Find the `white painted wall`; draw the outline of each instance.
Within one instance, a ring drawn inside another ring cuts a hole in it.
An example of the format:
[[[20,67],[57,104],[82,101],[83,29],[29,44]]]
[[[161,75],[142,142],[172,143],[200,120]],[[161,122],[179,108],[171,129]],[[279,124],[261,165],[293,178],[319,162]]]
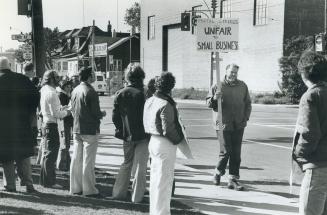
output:
[[[222,53],[220,57],[224,59],[221,63],[222,76],[223,76],[226,65],[230,63],[237,63],[240,67],[239,78],[247,83],[251,91],[273,91],[278,89],[277,83],[280,79],[279,65],[278,60],[282,56],[283,44],[284,20],[284,0],[279,0],[269,1],[268,12],[268,24],[263,26],[253,26],[253,1],[237,0],[232,0],[232,17],[240,19],[239,41],[240,51],[233,53]],[[191,10],[192,6],[203,4],[202,8],[197,9],[207,9],[202,0],[141,0],[141,62],[146,73],[146,81],[162,72],[162,26],[180,22],[180,14],[186,10]],[[177,80],[176,87],[181,88],[193,87],[198,88],[208,88],[209,84],[210,70],[210,54],[196,51],[196,36],[191,34],[191,32],[183,32],[178,29],[171,29],[168,34],[169,38],[168,61],[168,70],[175,74]],[[147,36],[148,26],[148,16],[155,15],[155,40],[148,40]],[[209,7],[211,6],[211,1],[206,0]]]

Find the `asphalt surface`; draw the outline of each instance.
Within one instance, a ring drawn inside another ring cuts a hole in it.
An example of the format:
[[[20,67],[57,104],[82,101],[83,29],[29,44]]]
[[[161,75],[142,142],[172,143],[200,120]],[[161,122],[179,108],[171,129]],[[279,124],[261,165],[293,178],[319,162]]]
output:
[[[296,198],[297,196],[289,194],[289,190],[288,181],[290,173],[291,164],[290,159],[292,140],[298,109],[296,106],[262,105],[253,105],[251,116],[244,134],[242,150],[242,158],[240,174],[242,182],[251,189],[275,193],[288,197],[292,197]],[[204,104],[179,103],[179,111],[187,133],[195,160],[179,160],[179,162],[192,168],[212,174],[217,162],[219,147],[215,132],[212,126],[212,112]],[[107,115],[102,124],[102,129],[111,124],[111,116],[113,99],[107,96],[103,96],[99,98],[101,107],[107,111]],[[294,192],[297,193],[297,188]]]

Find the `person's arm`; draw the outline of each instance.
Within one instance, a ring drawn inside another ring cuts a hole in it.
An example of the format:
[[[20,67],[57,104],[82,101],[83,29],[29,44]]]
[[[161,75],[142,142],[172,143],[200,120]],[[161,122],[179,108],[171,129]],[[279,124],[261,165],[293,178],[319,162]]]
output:
[[[112,121],[117,129],[123,130],[122,129],[123,127],[122,120],[119,108],[118,98],[118,94],[117,93],[114,99],[114,101],[112,113]]]
[[[160,116],[162,124],[162,126],[163,136],[167,137],[172,143],[176,145],[176,144],[180,143],[183,139],[184,138],[181,133],[178,132],[177,126],[179,126],[180,125],[176,125],[175,118],[174,108],[172,105],[168,104],[162,108],[161,111]]]
[[[244,114],[245,116],[245,120],[247,121],[249,120],[252,109],[251,100],[248,88],[245,84],[246,90],[246,94],[244,100],[245,106],[245,110]]]
[[[320,123],[317,108],[317,103],[314,98],[312,94],[308,95],[304,95],[304,97],[301,101],[299,107],[298,122],[297,120],[296,130],[299,134],[297,144],[295,147],[294,153],[300,162],[302,157],[305,161],[316,149],[318,144],[321,137]]]
[[[61,119],[70,114],[68,110],[61,110],[60,107],[61,107],[60,102],[58,95],[54,92],[52,92],[49,96],[49,108],[51,115],[58,119]]]
[[[101,111],[100,109],[99,98],[96,92],[90,91],[88,92],[91,92],[87,94],[87,99],[89,102],[91,114],[97,119],[102,119],[104,115]]]

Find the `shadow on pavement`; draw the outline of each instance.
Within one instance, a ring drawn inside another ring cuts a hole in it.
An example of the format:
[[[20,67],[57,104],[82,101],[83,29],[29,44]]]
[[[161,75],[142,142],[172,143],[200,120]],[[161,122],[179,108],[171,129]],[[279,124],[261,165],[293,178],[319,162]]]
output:
[[[287,143],[291,144],[292,142],[292,137],[270,137],[272,138],[260,139],[248,139],[249,141],[253,141],[266,143],[270,143],[274,142],[281,143]],[[247,144],[251,144],[251,142],[247,142],[246,140],[243,141]]]
[[[38,215],[45,214],[45,211],[41,210],[31,209],[33,208],[27,208],[19,206],[15,207],[11,206],[4,206],[0,205],[0,210],[1,214],[22,215],[20,214],[29,215]]]
[[[275,215],[280,213],[277,212],[287,212],[295,213],[298,211],[297,207],[288,206],[276,204],[272,204],[259,202],[239,201],[230,200],[222,199],[216,198],[218,199],[208,198],[198,198],[187,196],[181,195],[177,195],[174,197],[184,199],[184,202],[188,202],[194,204],[194,207],[200,208],[204,211],[213,212],[224,214],[243,215],[251,215],[255,214],[266,215],[270,215],[272,211],[276,211]],[[262,210],[269,210],[270,213],[262,213]]]

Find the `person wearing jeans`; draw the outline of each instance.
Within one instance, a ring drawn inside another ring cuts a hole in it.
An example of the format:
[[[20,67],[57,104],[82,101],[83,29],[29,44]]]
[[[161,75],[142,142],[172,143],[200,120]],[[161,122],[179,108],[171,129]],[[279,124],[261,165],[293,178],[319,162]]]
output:
[[[71,101],[71,111],[74,118],[73,129],[73,141],[74,141],[72,161],[70,167],[70,194],[82,194],[88,197],[103,198],[96,187],[95,172],[94,170],[100,129],[100,121],[106,114],[106,112],[100,110],[99,98],[96,91],[94,89],[91,84],[95,81],[95,75],[90,66],[85,68],[82,68],[79,74],[81,82],[72,92]]]
[[[299,215],[327,215],[327,114],[326,110],[327,104],[327,76],[327,61],[325,57],[315,52],[307,51],[302,54],[298,64],[298,70],[304,83],[308,89],[301,97],[299,105],[299,110],[297,119],[293,144],[292,157],[294,161],[304,172],[304,177],[301,184],[299,206]]]
[[[208,100],[209,107],[213,109],[213,114],[214,124],[217,125],[216,119],[218,111],[217,100],[220,96],[222,104],[222,128],[215,128],[217,131],[217,137],[220,138],[218,131],[218,129],[223,129],[223,141],[219,141],[220,145],[219,159],[215,171],[213,181],[215,185],[219,185],[221,177],[225,174],[225,170],[228,162],[229,162],[229,173],[228,188],[237,190],[239,191],[245,189],[239,182],[240,174],[239,172],[241,160],[241,149],[244,130],[246,126],[250,116],[252,108],[251,105],[251,101],[247,85],[242,81],[237,79],[238,76],[239,66],[235,64],[229,64],[226,68],[226,74],[221,86],[221,92],[218,93],[217,85],[213,85],[207,98]]]
[[[69,115],[70,115],[70,111],[60,106],[60,102],[59,98],[55,89],[59,83],[59,77],[55,70],[49,70],[44,73],[42,81],[41,96],[40,105],[43,118],[43,159],[41,164],[40,183],[43,187],[58,188],[62,188],[60,185],[56,184],[56,162],[59,148],[60,144],[59,137],[57,120],[61,119]]]

